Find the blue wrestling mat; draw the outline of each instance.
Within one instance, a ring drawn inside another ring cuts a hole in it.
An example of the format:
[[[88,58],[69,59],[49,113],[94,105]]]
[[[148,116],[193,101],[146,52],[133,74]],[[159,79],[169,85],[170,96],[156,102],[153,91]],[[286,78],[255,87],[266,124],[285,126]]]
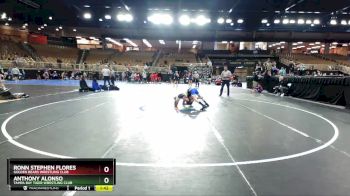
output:
[[[5,84],[11,84],[28,85],[35,85],[52,86],[79,86],[79,80],[20,80],[18,81],[5,81]],[[86,80],[87,83],[90,87],[92,83],[92,81],[90,80]],[[98,81],[99,84],[103,84],[103,81]]]

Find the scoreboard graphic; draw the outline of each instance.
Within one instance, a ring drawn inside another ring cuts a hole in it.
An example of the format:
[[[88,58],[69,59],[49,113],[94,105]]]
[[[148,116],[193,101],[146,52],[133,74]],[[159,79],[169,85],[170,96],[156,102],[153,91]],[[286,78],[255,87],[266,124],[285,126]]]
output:
[[[113,185],[115,185],[116,178],[115,163],[116,163],[115,159],[7,159],[7,183],[11,191],[113,191]]]

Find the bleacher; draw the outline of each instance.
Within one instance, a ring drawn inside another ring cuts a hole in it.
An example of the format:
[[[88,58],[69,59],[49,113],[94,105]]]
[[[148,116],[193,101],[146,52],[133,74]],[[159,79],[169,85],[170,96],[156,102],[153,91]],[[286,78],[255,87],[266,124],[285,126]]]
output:
[[[328,55],[323,55],[325,58],[341,64],[343,65],[350,66],[350,58],[349,56],[345,56],[336,54],[326,54]]]
[[[32,44],[33,47],[41,58],[46,62],[52,63],[56,63],[60,61],[63,63],[71,64],[75,64],[77,60],[78,56],[79,49],[75,48],[59,46],[49,45],[36,45]]]
[[[195,54],[189,52],[187,53],[168,52],[165,52],[159,60],[158,63],[159,66],[164,66],[176,64],[177,65],[184,65],[192,63],[197,63],[197,61],[195,55]]]
[[[20,57],[26,61],[33,61],[33,60],[30,56],[25,50],[20,47],[20,44],[10,40],[5,40],[1,39],[0,42],[1,42],[0,47],[0,60],[15,60],[16,57]]]
[[[112,56],[114,52],[114,50],[109,50],[95,49],[91,49],[85,61],[88,64],[99,64],[103,62],[104,61],[108,60],[108,58]]]
[[[151,62],[155,52],[149,51],[127,51],[129,52],[119,53],[118,53],[111,57],[110,60],[113,63],[119,65],[129,65],[127,64],[136,65],[144,65],[144,63]]]

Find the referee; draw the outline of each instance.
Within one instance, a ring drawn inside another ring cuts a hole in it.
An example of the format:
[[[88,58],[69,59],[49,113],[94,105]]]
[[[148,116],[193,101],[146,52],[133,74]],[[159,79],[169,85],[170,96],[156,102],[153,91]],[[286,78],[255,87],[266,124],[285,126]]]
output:
[[[221,74],[221,80],[222,80],[220,92],[220,96],[222,96],[223,91],[225,84],[227,87],[227,96],[229,96],[229,92],[230,82],[232,74],[228,69],[228,67],[226,66],[224,66],[224,69]]]

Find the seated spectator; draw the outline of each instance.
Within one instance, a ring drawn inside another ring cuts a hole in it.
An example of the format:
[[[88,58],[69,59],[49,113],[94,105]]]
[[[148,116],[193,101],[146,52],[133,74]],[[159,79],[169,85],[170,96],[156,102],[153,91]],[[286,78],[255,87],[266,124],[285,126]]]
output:
[[[97,92],[102,90],[102,88],[98,83],[95,77],[92,82],[92,87],[93,91]]]
[[[80,80],[80,87],[79,92],[81,92],[94,91],[94,89],[89,87],[88,86],[85,80],[85,78],[83,75]]]

